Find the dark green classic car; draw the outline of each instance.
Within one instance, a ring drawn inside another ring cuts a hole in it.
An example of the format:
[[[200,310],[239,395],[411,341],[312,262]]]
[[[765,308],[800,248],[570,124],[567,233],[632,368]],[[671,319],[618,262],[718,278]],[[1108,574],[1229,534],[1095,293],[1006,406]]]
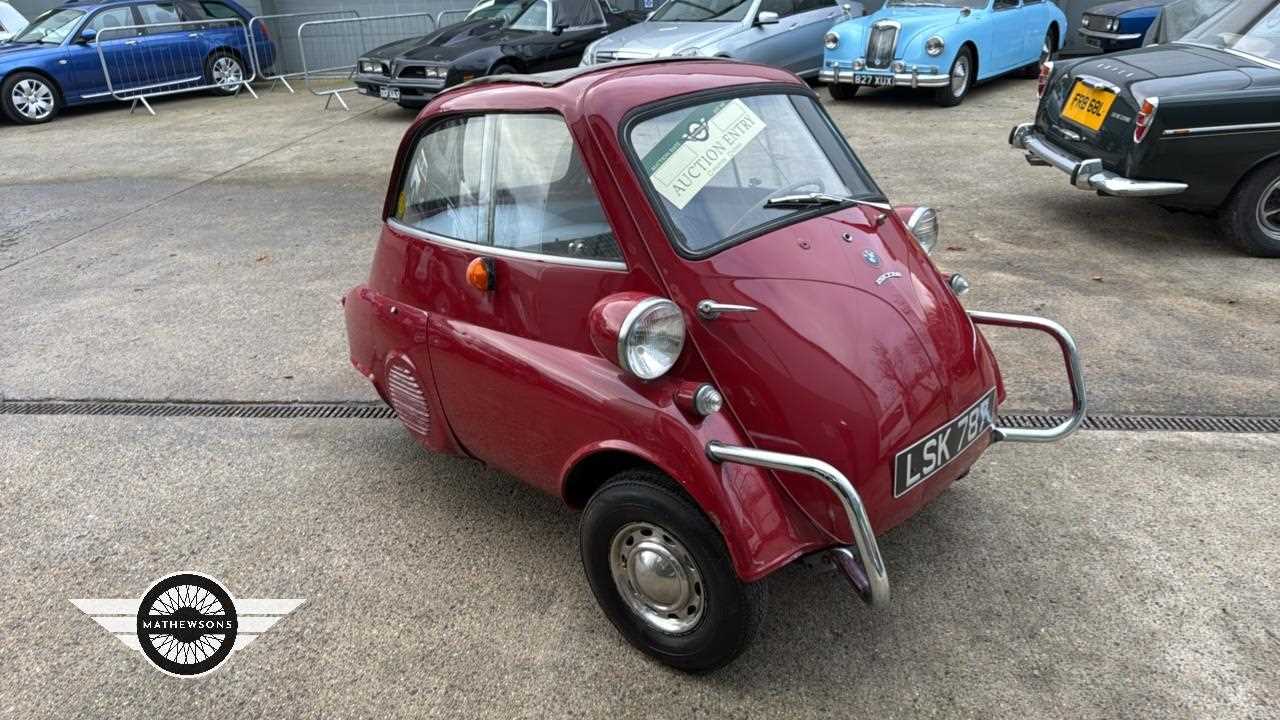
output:
[[[1069,174],[1072,185],[1104,195],[1154,198],[1161,205],[1219,215],[1224,233],[1244,251],[1259,256],[1280,257],[1280,4],[1275,0],[1239,0],[1220,10],[1177,42],[1093,58],[1047,63],[1041,69],[1039,106],[1034,123],[1017,125],[1010,134],[1010,144],[1025,151],[1031,165],[1050,165]]]

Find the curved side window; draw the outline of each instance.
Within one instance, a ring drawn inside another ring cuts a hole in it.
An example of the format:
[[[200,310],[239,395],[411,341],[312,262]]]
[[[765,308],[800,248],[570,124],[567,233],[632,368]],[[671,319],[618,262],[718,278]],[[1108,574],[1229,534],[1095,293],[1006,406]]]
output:
[[[447,120],[433,127],[419,139],[405,174],[395,217],[401,223],[427,232],[454,239],[488,244],[486,204],[480,192],[486,181],[487,169],[484,162],[485,132],[486,118],[481,115]]]

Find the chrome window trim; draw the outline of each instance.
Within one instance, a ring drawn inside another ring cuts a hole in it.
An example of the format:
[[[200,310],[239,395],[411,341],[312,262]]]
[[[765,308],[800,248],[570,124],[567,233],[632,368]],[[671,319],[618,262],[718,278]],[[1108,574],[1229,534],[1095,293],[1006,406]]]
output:
[[[407,225],[389,216],[385,222],[393,229],[424,241],[472,252],[484,256],[491,256],[561,265],[613,271],[627,271],[626,261],[615,261],[557,256],[512,249],[455,239],[432,233]]]
[[[1280,130],[1280,122],[1266,122],[1264,123],[1255,123],[1187,128],[1167,129],[1163,131],[1162,136],[1169,137],[1185,137],[1211,133],[1241,131],[1261,131]]]

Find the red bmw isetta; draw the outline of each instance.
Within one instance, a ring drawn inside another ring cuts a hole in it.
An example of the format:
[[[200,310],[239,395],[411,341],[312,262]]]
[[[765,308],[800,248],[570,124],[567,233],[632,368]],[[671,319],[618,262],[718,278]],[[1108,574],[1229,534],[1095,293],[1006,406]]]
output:
[[[1085,400],[1079,357],[1068,332],[1048,319],[966,311],[957,297],[965,281],[938,272],[928,255],[938,231],[932,210],[890,205],[807,86],[786,71],[730,61],[671,60],[613,64],[540,75],[484,78],[438,95],[409,129],[398,152],[383,212],[385,221],[369,280],[343,298],[352,362],[427,449],[479,458],[583,509],[579,541],[587,580],[605,614],[635,647],[679,669],[702,672],[725,664],[746,647],[764,616],[766,575],[804,556],[832,561],[873,607],[889,602],[889,582],[876,538],[923,507],[956,480],[997,440],[1052,441],[1071,433],[1084,418]],[[1049,429],[1002,429],[995,414],[1005,395],[996,360],[975,323],[1038,329],[1054,336],[1064,352],[1074,407],[1068,419]]]

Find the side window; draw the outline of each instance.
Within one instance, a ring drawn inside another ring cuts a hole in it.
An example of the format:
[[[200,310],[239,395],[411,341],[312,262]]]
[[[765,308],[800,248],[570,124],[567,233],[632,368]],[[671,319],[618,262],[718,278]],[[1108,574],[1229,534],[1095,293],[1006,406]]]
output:
[[[94,30],[100,35],[109,30],[102,39],[106,41],[138,36],[138,29],[127,30],[111,29],[132,26],[136,24],[131,8],[127,7],[117,7],[101,11],[91,19],[86,28]]]
[[[777,13],[780,18],[785,18],[798,12],[795,0],[762,0],[759,9],[760,12],[768,11]]]
[[[218,19],[244,20],[237,12],[227,5],[221,2],[206,1],[198,3],[208,17]]]
[[[1024,6],[1043,3],[1046,0],[1023,0],[1023,4]]]
[[[995,0],[993,8],[996,11],[1008,10],[1017,8],[1019,4],[1019,0]]]
[[[829,0],[796,0],[796,13],[802,13],[820,10],[829,10],[834,9],[839,6]]]
[[[145,3],[137,6],[144,24],[151,25],[160,25],[168,23],[176,23],[181,21],[174,3]],[[162,27],[148,32],[176,32],[181,28],[166,28]]]
[[[487,219],[481,192],[487,174],[484,159],[486,119],[482,115],[448,120],[433,126],[418,141],[406,170],[395,218],[403,224],[441,236],[476,243],[488,243]]]
[[[590,178],[564,121],[557,115],[510,114],[493,116],[496,122],[495,145],[497,154],[493,193],[493,242],[494,246],[557,256],[604,260],[621,260],[621,253],[601,208]]]

